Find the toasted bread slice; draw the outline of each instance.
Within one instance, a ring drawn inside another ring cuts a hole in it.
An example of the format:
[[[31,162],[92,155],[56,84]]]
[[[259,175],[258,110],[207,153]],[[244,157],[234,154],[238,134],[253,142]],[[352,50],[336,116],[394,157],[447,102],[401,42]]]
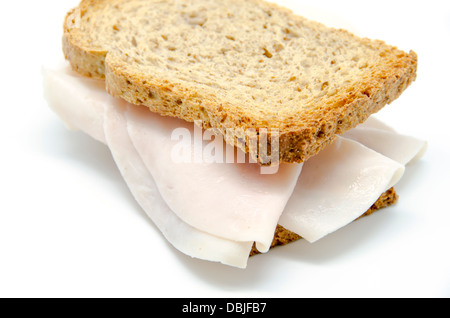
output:
[[[377,211],[390,206],[396,203],[398,199],[398,196],[394,188],[391,188],[380,196],[380,198],[372,205],[370,209],[363,214],[360,218],[370,215]],[[283,246],[301,239],[303,238],[301,236],[286,229],[279,225],[278,225],[275,232],[273,241],[270,248],[273,248],[279,246]],[[250,257],[261,253],[257,249],[255,243],[250,253]]]
[[[381,41],[360,38],[346,31],[334,29],[298,16],[289,10],[261,0],[181,0],[82,0],[78,7],[69,12],[64,22],[63,50],[73,69],[84,75],[105,79],[107,91],[132,103],[146,105],[153,111],[165,116],[173,116],[189,121],[200,120],[204,128],[213,128],[224,135],[226,142],[248,152],[261,163],[274,159],[272,147],[263,152],[258,151],[258,139],[274,133],[263,134],[264,129],[274,129],[278,138],[277,157],[283,162],[303,162],[332,142],[335,136],[353,128],[399,96],[416,77],[417,57],[414,52],[406,53]]]

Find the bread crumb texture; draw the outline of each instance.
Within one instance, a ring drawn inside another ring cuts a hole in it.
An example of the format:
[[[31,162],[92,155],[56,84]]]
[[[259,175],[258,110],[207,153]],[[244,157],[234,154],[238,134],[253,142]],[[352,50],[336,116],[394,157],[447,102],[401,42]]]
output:
[[[201,120],[204,128],[214,128],[223,133],[226,141],[257,157],[257,151],[249,146],[258,133],[247,134],[262,129],[276,129],[279,133],[279,160],[286,162],[303,162],[333,141],[334,137],[354,127],[398,97],[416,77],[417,57],[414,52],[406,53],[381,41],[357,37],[344,30],[333,29],[295,14],[289,10],[270,3],[258,0],[82,0],[78,7],[67,14],[64,25],[63,49],[74,70],[86,76],[105,79],[108,92],[129,102],[148,106],[150,110],[165,116],[174,116],[189,121]],[[233,130],[235,134],[227,134],[226,129]]]

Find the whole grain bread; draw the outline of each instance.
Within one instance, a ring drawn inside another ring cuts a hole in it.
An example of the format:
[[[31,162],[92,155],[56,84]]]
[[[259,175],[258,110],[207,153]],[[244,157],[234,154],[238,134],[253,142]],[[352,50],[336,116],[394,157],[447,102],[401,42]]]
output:
[[[391,188],[380,196],[380,198],[372,205],[370,209],[359,218],[357,219],[370,215],[379,210],[395,204],[398,200],[398,196],[394,188]],[[279,225],[278,225],[275,232],[273,242],[272,240],[271,248],[274,248],[278,246],[283,246],[301,239],[303,238],[299,235],[290,231]],[[261,253],[257,249],[255,244],[254,244],[250,253],[250,257]]]
[[[173,116],[189,121],[201,121],[204,128],[213,128],[224,135],[226,142],[240,148],[262,163],[274,158],[272,148],[260,154],[258,140],[265,129],[279,137],[278,154],[281,162],[303,162],[332,142],[336,135],[353,128],[399,96],[416,77],[417,57],[414,52],[406,53],[381,41],[357,37],[344,30],[337,30],[299,16],[289,10],[261,0],[82,0],[78,7],[67,14],[64,25],[63,50],[75,71],[87,76],[105,79],[107,91],[132,103],[146,105],[151,110],[165,116]]]

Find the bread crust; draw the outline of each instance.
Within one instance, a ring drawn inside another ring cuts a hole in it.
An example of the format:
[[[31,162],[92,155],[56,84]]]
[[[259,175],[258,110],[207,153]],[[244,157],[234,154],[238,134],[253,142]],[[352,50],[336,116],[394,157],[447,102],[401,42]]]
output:
[[[394,100],[416,79],[417,65],[417,56],[415,52],[406,53],[382,42],[359,38],[343,30],[328,29],[378,50],[383,58],[383,63],[368,66],[367,76],[344,87],[340,87],[339,91],[333,96],[317,100],[313,111],[302,111],[300,122],[297,116],[268,119],[248,112],[244,107],[240,107],[219,96],[212,91],[189,83],[183,83],[153,76],[144,72],[138,72],[124,61],[117,51],[112,51],[87,41],[77,25],[87,10],[109,5],[107,1],[82,0],[79,6],[67,14],[64,24],[63,49],[66,58],[77,72],[86,76],[105,79],[107,91],[114,96],[122,98],[133,104],[147,106],[152,111],[162,115],[180,118],[190,122],[201,121],[204,129],[212,128],[223,134],[226,142],[247,152],[256,160],[261,163],[273,162],[274,157],[269,149],[268,153],[260,153],[259,148],[251,146],[259,143],[259,130],[268,129],[270,138],[270,128],[276,128],[279,139],[278,157],[281,162],[300,163],[305,161],[334,141],[336,135],[341,134],[353,128]],[[259,0],[246,0],[268,9],[282,11],[295,21],[300,18],[287,9]],[[231,127],[233,134],[226,133]]]

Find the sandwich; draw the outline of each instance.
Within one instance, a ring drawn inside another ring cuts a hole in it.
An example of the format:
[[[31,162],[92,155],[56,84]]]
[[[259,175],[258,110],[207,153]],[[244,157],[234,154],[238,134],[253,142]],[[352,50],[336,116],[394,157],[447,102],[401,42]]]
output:
[[[45,92],[49,105],[71,129],[80,130],[108,146],[124,179],[137,201],[171,244],[189,256],[245,269],[250,257],[302,238],[312,243],[364,216],[395,203],[398,197],[394,187],[403,175],[407,165],[419,159],[426,149],[426,141],[398,133],[373,115],[397,98],[416,79],[417,57],[413,51],[406,53],[381,41],[360,38],[346,31],[333,29],[295,14],[289,10],[261,0],[112,0],[83,0],[65,17],[63,40],[64,64],[44,70]]]

